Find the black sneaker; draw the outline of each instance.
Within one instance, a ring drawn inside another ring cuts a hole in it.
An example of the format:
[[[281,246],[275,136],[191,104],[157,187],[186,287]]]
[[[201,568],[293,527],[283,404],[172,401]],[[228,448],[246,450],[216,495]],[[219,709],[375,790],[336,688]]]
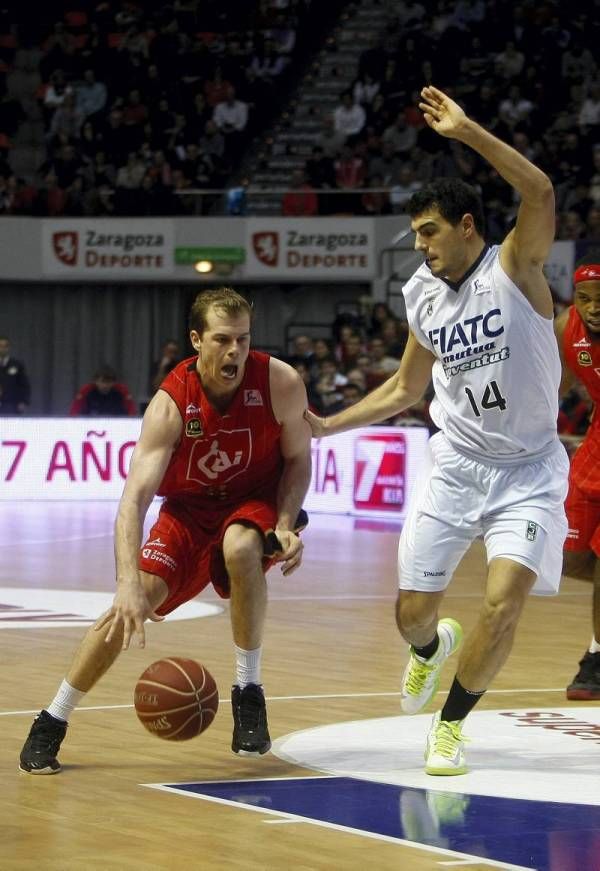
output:
[[[20,770],[32,774],[52,774],[57,773],[62,769],[56,757],[67,730],[67,723],[52,716],[46,710],[42,710],[35,718],[27,739],[20,754]]]
[[[578,672],[571,684],[567,687],[566,694],[567,699],[574,700],[600,700],[600,653],[590,653],[589,650],[579,662],[580,667]]]
[[[231,747],[234,752],[240,755],[262,755],[272,747],[268,729],[266,708],[263,687],[255,684],[250,684],[242,689],[238,685],[233,685],[231,695],[234,724],[233,738]]]

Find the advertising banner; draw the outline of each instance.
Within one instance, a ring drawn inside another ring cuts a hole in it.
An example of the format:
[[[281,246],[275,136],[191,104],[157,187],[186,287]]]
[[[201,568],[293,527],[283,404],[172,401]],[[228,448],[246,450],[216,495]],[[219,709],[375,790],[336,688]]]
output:
[[[544,266],[544,273],[551,288],[560,299],[570,303],[573,295],[573,276],[575,257],[575,250],[574,243],[570,241],[558,241],[553,243],[552,247]]]
[[[71,418],[0,418],[0,500],[116,500],[120,498],[133,450],[141,428],[141,419]],[[428,430],[421,428],[369,427],[312,442],[312,479],[304,505],[308,511],[401,519],[407,512],[417,485],[422,482],[430,467]]]
[[[174,272],[174,248],[175,238],[173,221],[164,218],[158,219],[135,218],[135,221],[126,219],[70,219],[42,220],[42,270],[45,275],[58,275],[71,278],[92,277],[118,277],[124,280],[143,277],[157,280]]]
[[[246,223],[246,255],[245,276],[250,277],[261,277],[293,279],[315,278],[367,280],[376,274],[375,237],[375,227],[373,219],[367,218],[247,218]]]
[[[430,469],[429,434],[426,428],[368,427],[312,441],[312,477],[309,491],[304,503],[306,510],[338,514],[348,514],[392,519],[396,520],[404,518],[417,491],[417,485],[422,484]]]
[[[141,427],[141,418],[22,418],[0,418],[0,500],[36,500],[119,499],[121,494],[131,458]]]

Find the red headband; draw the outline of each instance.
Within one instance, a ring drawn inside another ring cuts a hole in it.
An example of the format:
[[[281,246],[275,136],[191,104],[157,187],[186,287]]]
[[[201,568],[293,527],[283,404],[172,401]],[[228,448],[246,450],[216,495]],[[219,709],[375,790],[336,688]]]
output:
[[[592,281],[596,280],[600,281],[600,265],[596,264],[590,264],[586,265],[583,265],[576,269],[574,276],[574,283],[577,284],[581,282]]]

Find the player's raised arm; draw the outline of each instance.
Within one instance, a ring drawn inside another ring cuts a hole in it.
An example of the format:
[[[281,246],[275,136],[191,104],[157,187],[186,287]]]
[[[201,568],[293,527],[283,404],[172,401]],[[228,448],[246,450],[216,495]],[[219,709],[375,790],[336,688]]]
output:
[[[553,315],[552,299],[542,269],[551,247],[555,232],[555,211],[553,185],[547,175],[513,148],[493,135],[467,116],[458,104],[437,88],[427,87],[421,91],[422,101],[419,105],[427,124],[440,135],[460,141],[484,157],[518,193],[521,200],[515,225],[502,244],[501,255],[502,268],[527,297],[538,313],[550,319]]]
[[[274,413],[281,425],[280,448],[285,463],[278,487],[278,516],[276,534],[282,546],[282,551],[274,558],[283,563],[283,573],[287,575],[300,565],[303,544],[294,532],[294,526],[310,483],[311,473],[311,430],[304,416],[307,406],[306,389],[299,375],[293,368],[279,360],[270,358],[270,375],[271,395]]]
[[[431,379],[432,368],[435,358],[433,354],[418,343],[413,333],[409,331],[409,337],[398,370],[382,384],[355,404],[334,415],[324,418],[319,417],[310,412],[305,413],[314,437],[321,437],[384,421],[416,403],[424,396]]]
[[[152,611],[142,586],[138,567],[139,549],[141,545],[144,519],[159,486],[181,433],[182,421],[176,404],[166,392],[160,390],[152,400],[145,414],[140,438],[133,453],[129,472],[120,502],[115,525],[115,549],[117,592],[111,608],[101,616],[95,625],[96,630],[111,625],[106,637],[108,643],[122,624],[124,634],[123,649],[128,647],[132,634],[138,635],[140,646],[144,645],[144,620],[149,618],[155,621],[163,619]]]

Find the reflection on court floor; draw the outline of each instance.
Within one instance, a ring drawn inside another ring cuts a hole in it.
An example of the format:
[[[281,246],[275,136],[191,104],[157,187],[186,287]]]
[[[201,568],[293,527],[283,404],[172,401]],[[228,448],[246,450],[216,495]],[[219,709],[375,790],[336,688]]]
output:
[[[575,709],[476,711],[470,715],[467,728],[469,773],[461,777],[433,778],[423,772],[423,746],[431,716],[395,717],[337,723],[296,732],[275,740],[272,752],[282,760],[334,776],[275,780],[174,784],[164,785],[165,789],[202,798],[241,804],[249,808],[300,817],[324,825],[341,826],[372,836],[419,844],[500,863],[543,871],[600,871],[600,791],[598,787],[598,745],[600,741],[600,708],[587,706]]]
[[[417,789],[342,777],[312,777],[269,780],[167,784],[146,784],[152,787],[193,797],[230,804],[237,804],[262,813],[287,815],[315,823],[353,831],[387,840],[410,842],[443,851],[445,864],[470,865],[475,855],[500,868],[524,868],[539,871],[597,871],[600,867],[600,807],[541,801],[529,801],[465,794],[434,789]]]

